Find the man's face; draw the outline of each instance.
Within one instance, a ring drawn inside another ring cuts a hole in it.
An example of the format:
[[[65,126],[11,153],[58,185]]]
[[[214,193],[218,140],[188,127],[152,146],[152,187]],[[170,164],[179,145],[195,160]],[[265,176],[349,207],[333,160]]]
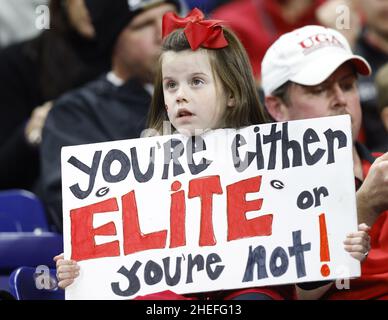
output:
[[[124,30],[120,34],[115,49],[115,55],[121,66],[128,69],[128,72],[133,76],[138,77],[146,82],[152,82],[154,77],[156,67],[158,58],[161,52],[162,34],[162,19],[164,14],[170,11],[175,11],[175,7],[171,4],[162,4],[145,11],[136,16]]]
[[[361,0],[360,3],[362,9],[366,17],[367,25],[371,28],[376,32],[385,38],[388,38],[388,0]]]
[[[360,101],[357,86],[357,79],[354,70],[349,62],[339,67],[327,80],[320,84],[315,86],[304,86],[296,84],[291,84],[288,94],[288,103],[282,107],[283,117],[284,120],[296,120],[321,117],[349,114],[351,116],[353,140],[357,138],[361,125],[361,118],[362,120]]]

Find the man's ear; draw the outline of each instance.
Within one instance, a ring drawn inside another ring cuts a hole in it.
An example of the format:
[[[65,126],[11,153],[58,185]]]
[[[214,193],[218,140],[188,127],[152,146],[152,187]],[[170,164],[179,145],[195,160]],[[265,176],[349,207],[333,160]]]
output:
[[[288,121],[288,108],[280,98],[273,96],[268,96],[266,97],[265,98],[265,105],[267,109],[268,112],[275,121],[279,122]]]

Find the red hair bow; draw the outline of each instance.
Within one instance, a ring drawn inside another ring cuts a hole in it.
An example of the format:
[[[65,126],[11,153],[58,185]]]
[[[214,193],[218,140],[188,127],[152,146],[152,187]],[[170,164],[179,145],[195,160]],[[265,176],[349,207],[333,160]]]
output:
[[[223,30],[220,24],[222,20],[204,20],[205,16],[201,10],[195,8],[184,18],[180,18],[173,12],[166,13],[163,17],[163,21],[162,34],[164,38],[176,29],[184,28],[184,32],[192,50],[197,50],[201,45],[206,48],[218,49],[228,46],[228,43],[224,36]]]

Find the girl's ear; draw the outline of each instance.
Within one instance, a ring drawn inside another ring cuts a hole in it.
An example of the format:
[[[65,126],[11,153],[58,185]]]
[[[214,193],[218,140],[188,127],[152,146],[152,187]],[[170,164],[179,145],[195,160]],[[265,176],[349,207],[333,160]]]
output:
[[[280,98],[273,96],[268,96],[266,97],[265,98],[265,105],[269,114],[270,114],[275,121],[279,122],[288,121],[288,108]]]
[[[231,92],[228,96],[227,101],[227,107],[234,107],[236,106],[236,102],[234,97],[232,93]]]

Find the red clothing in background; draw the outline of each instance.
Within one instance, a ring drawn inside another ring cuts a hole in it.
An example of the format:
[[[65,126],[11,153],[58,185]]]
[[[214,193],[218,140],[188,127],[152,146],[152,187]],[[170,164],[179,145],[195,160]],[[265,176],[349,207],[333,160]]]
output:
[[[388,300],[388,211],[384,211],[379,216],[369,233],[371,238],[371,249],[369,252],[368,256],[361,265],[361,277],[350,281],[350,286],[349,290],[337,290],[334,284],[324,298],[324,299],[335,300],[358,300],[375,299]],[[362,160],[364,177],[367,175],[372,163],[371,155],[366,154],[359,149],[359,153]]]
[[[327,0],[312,0],[312,5],[296,23],[287,23],[281,15],[279,1],[275,0],[237,0],[220,7],[212,13],[212,18],[217,19],[224,20],[229,27],[236,33],[247,51],[256,78],[260,78],[261,70],[261,62],[267,50],[274,41],[281,35],[306,25],[318,24],[315,13],[317,8]]]

